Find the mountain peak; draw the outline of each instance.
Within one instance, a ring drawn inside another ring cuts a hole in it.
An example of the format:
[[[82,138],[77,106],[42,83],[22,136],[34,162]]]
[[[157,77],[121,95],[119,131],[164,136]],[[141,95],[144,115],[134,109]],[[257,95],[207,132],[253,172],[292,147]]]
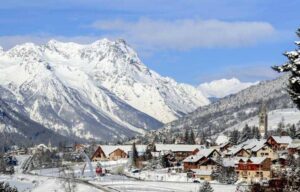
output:
[[[208,104],[209,100],[198,90],[192,86],[178,83],[171,78],[163,77],[147,68],[139,58],[136,52],[122,39],[111,41],[107,39],[102,39],[89,44],[79,44],[71,42],[61,42],[53,39],[44,45],[25,44],[17,46],[8,53],[0,54],[0,86],[6,87],[8,92],[17,93],[16,97],[23,102],[27,112],[32,119],[46,126],[58,130],[65,130],[67,134],[74,134],[78,136],[101,138],[110,137],[121,134],[131,136],[133,132],[139,132],[149,129],[156,128],[164,123],[169,122],[190,112],[201,106]],[[45,116],[45,111],[51,111],[50,115]],[[55,121],[50,119],[58,117]],[[10,74],[18,74],[13,76]],[[83,117],[80,113],[84,113]]]

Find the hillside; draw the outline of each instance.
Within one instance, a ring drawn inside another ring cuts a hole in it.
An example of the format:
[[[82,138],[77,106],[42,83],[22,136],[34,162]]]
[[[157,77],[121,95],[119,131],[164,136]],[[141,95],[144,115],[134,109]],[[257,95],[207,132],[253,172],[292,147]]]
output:
[[[269,111],[274,111],[274,113],[278,110],[284,111],[286,109],[295,107],[293,103],[287,94],[285,88],[288,76],[284,75],[274,80],[261,82],[237,93],[221,99],[209,105],[203,107],[199,107],[198,109],[182,118],[181,118],[165,125],[164,128],[157,131],[149,133],[146,137],[150,137],[150,140],[157,136],[161,140],[170,141],[171,137],[170,136],[180,135],[187,128],[192,128],[198,134],[204,134],[208,136],[215,136],[229,129],[235,128],[238,129],[242,129],[245,122],[252,120],[251,122],[256,125],[259,123],[256,120],[258,114],[262,103],[265,103]],[[293,110],[286,114],[288,116],[293,114],[293,118],[297,117],[297,110]],[[286,118],[288,124],[290,119]],[[298,122],[295,118],[293,121]]]

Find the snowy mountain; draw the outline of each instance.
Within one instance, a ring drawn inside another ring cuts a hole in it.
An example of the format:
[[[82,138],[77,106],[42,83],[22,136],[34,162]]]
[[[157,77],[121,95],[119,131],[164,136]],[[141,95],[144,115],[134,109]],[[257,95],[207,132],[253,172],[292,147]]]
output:
[[[66,136],[73,136],[88,139],[96,139],[109,140],[113,138],[121,138],[161,127],[163,123],[168,122],[194,110],[198,107],[209,103],[208,99],[202,95],[200,91],[190,85],[180,84],[167,77],[163,77],[146,67],[140,60],[135,52],[123,40],[111,41],[104,39],[85,45],[73,43],[64,43],[53,40],[44,45],[39,46],[31,43],[18,45],[7,51],[0,50],[0,83],[1,99],[11,107],[11,109],[49,129]]]
[[[154,132],[148,133],[145,137],[149,137],[149,141],[155,137],[168,142],[173,137],[184,133],[185,128],[191,128],[199,135],[203,134],[214,137],[224,132],[233,128],[238,129],[243,129],[245,122],[250,121],[257,126],[258,126],[257,116],[263,103],[267,106],[271,119],[271,126],[275,126],[278,120],[280,121],[282,116],[287,119],[285,123],[295,123],[295,121],[300,120],[298,111],[290,108],[295,108],[295,106],[288,95],[285,89],[288,76],[288,74],[271,81],[264,81],[243,90],[239,92],[220,99],[217,101],[206,106],[200,107],[193,112],[185,116],[167,124],[165,124],[164,128],[158,130]],[[286,118],[287,115],[294,119]]]
[[[225,79],[215,80],[211,82],[207,83],[203,83],[198,86],[198,89],[207,97],[217,98],[221,98],[231,94],[239,93],[238,92],[251,86],[254,85],[258,84],[258,82],[250,83],[252,82],[242,82],[236,78],[232,78],[230,79]]]
[[[13,144],[22,145],[38,144],[44,142],[52,141],[52,144],[58,145],[59,142],[65,142],[69,141],[72,142],[77,141],[81,141],[81,139],[75,137],[69,138],[63,136],[51,130],[23,115],[15,111],[6,103],[0,99],[0,146],[9,146]]]

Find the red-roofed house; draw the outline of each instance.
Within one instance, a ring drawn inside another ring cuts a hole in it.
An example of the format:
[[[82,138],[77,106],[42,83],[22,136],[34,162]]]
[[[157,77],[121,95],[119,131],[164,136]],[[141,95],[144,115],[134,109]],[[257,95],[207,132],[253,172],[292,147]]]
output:
[[[270,158],[262,157],[253,157],[249,158],[243,158],[239,159],[236,163],[236,172],[238,176],[238,179],[243,180],[249,183],[253,182],[257,182],[261,180],[269,180],[271,177],[271,165],[272,163]]]

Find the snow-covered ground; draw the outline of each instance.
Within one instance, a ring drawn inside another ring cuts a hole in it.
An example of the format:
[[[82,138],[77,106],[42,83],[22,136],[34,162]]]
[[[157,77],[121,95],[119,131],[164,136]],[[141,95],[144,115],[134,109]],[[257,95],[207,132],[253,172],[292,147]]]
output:
[[[6,182],[13,186],[17,188],[19,192],[49,192],[63,192],[65,191],[64,186],[64,181],[63,179],[47,176],[36,175],[24,174],[21,172],[23,171],[21,167],[25,161],[29,156],[27,155],[23,155],[21,156],[17,156],[18,164],[15,168],[15,174],[10,176],[8,175],[4,175],[0,174],[0,182]],[[81,192],[101,192],[102,190],[86,185],[87,184],[76,183],[76,191]],[[55,170],[59,170],[56,168],[52,170],[48,169],[48,171],[49,171],[55,173]],[[47,171],[41,170],[40,173],[47,172]],[[53,176],[55,176],[54,173]]]
[[[202,183],[173,182],[161,182],[157,181],[153,182],[149,181],[129,181],[123,180],[125,181],[103,182],[100,183],[104,185],[120,191],[133,192],[138,192],[136,191],[143,192],[145,191],[150,192],[175,192],[173,191],[180,192],[197,192],[199,189]],[[210,185],[214,188],[214,192],[234,192],[237,186],[233,185],[225,185],[213,183]],[[97,184],[97,181],[92,183]]]
[[[169,192],[173,191],[184,192],[197,192],[202,184],[196,183],[192,183],[192,179],[187,179],[186,174],[175,174],[167,173],[167,169],[163,169],[155,171],[143,171],[140,173],[126,173],[133,177],[142,179],[146,181],[138,180],[124,176],[107,174],[106,176],[93,178],[89,177],[89,172],[88,167],[83,177],[81,177],[81,173],[84,163],[78,163],[71,166],[78,177],[78,180],[76,180],[75,191],[82,192],[116,191],[137,192]],[[35,170],[28,174],[23,174],[22,171],[21,166],[29,156],[18,156],[19,165],[15,167],[16,173],[12,176],[0,175],[0,181],[8,182],[11,186],[16,186],[20,192],[60,192],[65,191],[64,184],[64,179],[60,178],[59,168]],[[228,192],[235,191],[236,187],[235,185],[224,185],[217,183],[210,183],[216,192]],[[101,162],[101,165],[107,169],[111,169],[124,166],[127,162],[127,160],[120,160],[118,161],[111,161]],[[93,163],[93,167],[95,167],[97,163]]]
[[[281,109],[270,111],[268,113],[268,128],[269,130],[273,130],[277,128],[279,123],[283,120],[285,124],[296,124],[299,122],[300,118],[300,112],[298,109],[294,108],[289,108],[287,109]],[[250,126],[258,126],[258,121],[259,123],[258,116],[256,116],[251,118],[250,118],[238,124],[227,129],[225,130],[242,130],[245,126],[247,124]]]
[[[55,192],[63,192],[65,191],[64,187],[64,183],[63,179],[38,176],[23,174],[16,174],[12,176],[10,176],[0,175],[0,181],[4,182],[8,182],[11,186],[15,186],[18,190],[20,192]],[[84,184],[76,183],[75,187],[76,191],[81,192],[101,192],[102,190]]]

